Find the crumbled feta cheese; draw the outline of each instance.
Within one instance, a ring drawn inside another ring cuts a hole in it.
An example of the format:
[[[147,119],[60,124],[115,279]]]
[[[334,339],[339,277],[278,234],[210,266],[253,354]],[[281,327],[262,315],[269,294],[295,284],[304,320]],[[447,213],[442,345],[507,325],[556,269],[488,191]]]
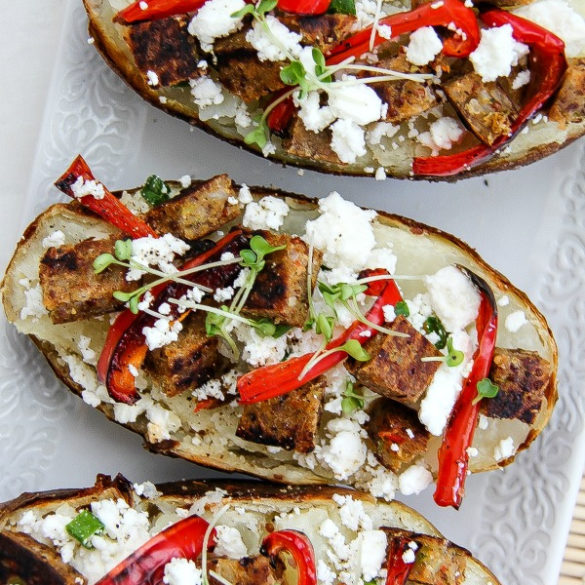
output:
[[[489,425],[489,421],[488,417],[480,413],[478,423],[478,428],[482,430],[486,430],[487,429]]]
[[[253,198],[251,192],[249,188],[246,184],[242,184],[239,191],[238,198],[240,202],[241,203],[245,205],[253,201]]]
[[[334,433],[329,443],[322,446],[317,455],[320,461],[331,469],[336,479],[341,480],[345,480],[359,469],[366,460],[367,452],[367,448],[361,436],[361,429],[360,425],[349,420],[345,419],[334,419],[327,424],[327,431]]]
[[[172,322],[168,319],[157,319],[152,327],[145,326],[142,330],[147,345],[150,351],[164,346],[177,340],[179,334],[183,327],[181,322],[177,321]]]
[[[426,65],[432,61],[436,55],[440,53],[443,47],[443,43],[435,31],[433,27],[427,26],[415,30],[410,36],[409,44],[406,49],[406,59],[412,64],[420,66]]]
[[[413,549],[409,548],[409,549],[405,551],[402,555],[402,559],[405,564],[412,564],[415,562],[416,558],[415,552]]]
[[[175,272],[177,268],[172,264],[176,257],[184,254],[190,249],[189,245],[168,232],[161,237],[155,238],[150,236],[139,238],[132,240],[132,255],[129,263],[145,266],[150,266],[158,268],[161,272],[170,273]],[[137,268],[131,268],[126,275],[126,280],[129,281],[139,280],[146,272]]]
[[[515,450],[514,442],[512,437],[508,437],[505,439],[501,440],[494,450],[494,460],[499,461],[506,459],[510,457],[514,454]]]
[[[164,566],[164,571],[163,582],[167,585],[202,585],[202,571],[196,565],[194,561],[186,558],[174,558]]]
[[[225,36],[240,29],[243,24],[241,19],[233,18],[232,14],[242,9],[245,5],[244,0],[208,0],[197,12],[188,25],[188,32],[198,38],[204,51],[211,52],[213,43],[216,38]]]
[[[346,270],[358,270],[362,268],[364,259],[368,257],[374,248],[376,242],[372,226],[372,221],[376,216],[376,212],[372,210],[363,210],[350,201],[346,201],[338,193],[334,192],[319,201],[320,216],[316,219],[307,222],[305,240],[323,252],[323,263],[331,269],[340,268]]]
[[[317,574],[318,582],[324,585],[333,585],[336,579],[336,573],[327,565],[323,559],[319,559],[317,563]]]
[[[431,124],[428,131],[420,133],[416,137],[417,141],[432,150],[432,154],[436,155],[439,150],[450,150],[452,146],[460,141],[465,131],[458,120],[449,116],[445,116],[440,118]]]
[[[278,230],[282,225],[290,210],[286,202],[274,196],[265,196],[257,202],[253,201],[247,204],[242,222],[243,226],[253,229],[267,229]]]
[[[381,530],[367,530],[360,533],[357,538],[352,544],[352,548],[356,547],[360,573],[364,582],[368,582],[380,576],[381,569],[383,568],[386,557],[387,537],[385,532]]]
[[[184,189],[188,188],[191,184],[192,180],[190,175],[187,174],[180,177],[179,180],[180,183],[182,188]]]
[[[154,87],[158,85],[159,85],[159,78],[156,72],[151,70],[148,70],[146,75],[147,77],[147,84],[150,86]]]
[[[379,122],[367,131],[366,135],[366,139],[367,143],[371,146],[377,145],[381,143],[382,138],[392,138],[400,130],[400,126],[392,124],[388,122]]]
[[[48,313],[43,303],[43,295],[40,283],[34,287],[30,288],[24,290],[25,298],[25,305],[21,308],[20,315],[20,319],[24,320],[30,317],[37,319]]]
[[[585,50],[585,18],[564,0],[541,0],[513,10],[514,13],[535,23],[550,31],[562,39],[565,43],[565,53],[567,57],[576,57],[582,55]]]
[[[230,286],[222,288],[219,288],[215,290],[213,297],[218,303],[222,303],[232,298],[234,294],[234,288]]]
[[[75,182],[71,186],[72,193],[75,198],[81,198],[85,196],[90,195],[97,199],[103,199],[105,196],[105,190],[103,184],[94,180],[86,180],[80,175]]]
[[[382,101],[374,89],[366,84],[358,82],[354,76],[344,76],[342,85],[331,84],[331,86],[326,88],[328,96],[328,104],[331,111],[335,117],[347,121],[351,121],[360,126],[363,126],[380,119],[382,115]],[[354,85],[350,84],[352,81],[356,81]]]
[[[289,54],[298,59],[302,51],[300,43],[302,37],[301,35],[291,31],[274,16],[267,14],[265,22],[270,31],[269,33],[266,29],[264,23],[255,20],[252,27],[246,34],[246,39],[258,53],[258,57],[260,61],[279,61],[289,59]],[[278,45],[274,41],[274,37],[278,38]]]
[[[376,169],[375,176],[375,180],[378,181],[384,181],[387,177],[384,167],[379,167]]]
[[[155,498],[163,494],[158,491],[154,483],[146,481],[140,484],[136,483],[133,484],[133,488],[135,492],[138,496],[144,497],[150,499]]]
[[[320,106],[320,94],[316,91],[311,91],[302,99],[299,98],[299,92],[295,92],[295,104],[299,107],[298,114],[304,125],[307,130],[317,133],[322,131],[337,118],[329,106]]]
[[[364,130],[357,124],[351,120],[339,119],[330,126],[332,135],[330,146],[342,162],[347,163],[354,163],[358,157],[366,154]]]
[[[509,23],[502,26],[486,29],[482,29],[480,42],[477,48],[470,54],[469,58],[473,65],[475,70],[485,82],[495,81],[499,76],[508,76],[513,66],[517,65],[520,59],[530,53],[527,45],[517,42],[513,37],[513,29]]]
[[[193,390],[192,395],[199,401],[206,400],[212,398],[220,400],[224,400],[224,395],[222,385],[219,379],[212,379]]]
[[[461,330],[474,321],[478,312],[481,298],[479,293],[469,278],[460,270],[453,266],[446,266],[432,275],[424,278],[430,295],[431,305],[447,331]]]
[[[65,234],[60,230],[56,230],[42,240],[42,247],[45,249],[52,247],[58,247],[64,245],[65,241]]]
[[[510,302],[510,299],[508,295],[502,295],[497,301],[497,305],[503,307],[503,306],[507,306]]]
[[[523,325],[527,323],[526,315],[523,310],[518,310],[506,316],[505,323],[505,327],[509,332],[514,333],[518,331]]]
[[[512,83],[512,89],[516,90],[522,88],[529,83],[531,78],[531,74],[530,70],[526,69],[527,70],[520,71],[515,78]]]
[[[214,553],[219,556],[226,556],[232,559],[240,559],[248,555],[247,548],[238,529],[233,527],[222,525],[218,525],[216,528],[217,538]]]
[[[95,365],[97,363],[96,354],[94,350],[89,347],[91,340],[88,336],[80,335],[78,342],[78,347],[82,355],[83,361],[91,365]]]
[[[150,427],[156,427],[156,440],[150,442],[159,442],[162,440],[167,440],[171,438],[171,433],[177,430],[181,425],[181,420],[177,415],[158,404],[153,403],[147,407],[146,412]]]
[[[399,475],[399,488],[402,494],[407,495],[417,494],[419,493],[432,483],[433,479],[431,472],[422,465],[412,465]]]
[[[385,322],[390,323],[394,321],[396,317],[395,309],[393,305],[386,305],[382,307],[384,316]]]
[[[199,107],[204,108],[213,105],[217,105],[223,103],[225,99],[222,90],[222,86],[209,77],[204,76],[199,78],[190,80],[191,91],[194,101]]]
[[[268,336],[263,338],[254,328],[241,324],[234,326],[234,331],[238,340],[245,344],[242,353],[242,359],[251,365],[257,367],[280,362],[285,356],[287,349],[287,337],[283,336],[276,338]]]

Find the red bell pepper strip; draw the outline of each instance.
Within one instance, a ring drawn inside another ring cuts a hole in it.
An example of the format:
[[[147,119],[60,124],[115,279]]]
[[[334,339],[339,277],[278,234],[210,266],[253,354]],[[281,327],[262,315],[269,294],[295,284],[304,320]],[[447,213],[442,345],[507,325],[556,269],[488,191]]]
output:
[[[302,15],[317,15],[324,14],[328,9],[330,4],[330,0],[278,0],[278,8],[286,12]]]
[[[277,104],[268,114],[266,122],[270,131],[279,136],[283,136],[289,124],[296,109],[292,98],[289,98]]]
[[[239,378],[237,384],[241,404],[250,404],[285,394],[300,387],[333,367],[347,358],[347,354],[341,350],[331,354],[320,360],[299,379],[302,372],[314,353],[307,354],[278,363],[259,368],[248,373]],[[381,325],[384,321],[383,307],[389,304],[394,305],[402,299],[394,280],[385,280],[383,290],[366,316],[367,320],[377,325]],[[355,321],[344,333],[329,343],[325,349],[329,350],[340,346],[350,339],[354,339],[362,343],[378,332],[360,321]],[[369,335],[362,335],[369,331]]]
[[[283,530],[270,533],[262,542],[261,552],[273,560],[282,552],[286,552],[290,553],[295,563],[297,570],[297,585],[317,585],[317,579],[315,558],[313,546],[308,538],[304,533],[294,530]]]
[[[405,562],[404,554],[411,549],[410,546],[413,540],[404,536],[398,536],[389,538],[387,560],[387,575],[385,585],[406,585],[408,577],[415,563],[409,563]]]
[[[205,4],[207,0],[148,0],[144,1],[140,0],[131,4],[117,13],[114,20],[122,24],[129,24],[142,21],[160,19],[179,14],[183,14],[196,11]]]
[[[429,26],[440,26],[454,28],[456,32],[444,41],[442,52],[445,56],[460,57],[466,57],[478,46],[480,38],[480,31],[475,12],[459,0],[436,0],[421,5],[413,10],[390,15],[380,19],[378,25],[391,26],[392,38]],[[351,57],[359,57],[370,50],[370,40],[373,27],[371,26],[345,40],[329,52],[326,61],[327,65],[337,64]],[[376,46],[388,40],[375,33],[373,45]]]
[[[451,413],[438,455],[439,464],[434,501],[441,506],[452,506],[457,509],[462,501],[468,466],[468,449],[472,444],[481,405],[473,400],[478,396],[477,383],[488,376],[492,363],[496,341],[498,317],[496,304],[492,291],[484,280],[470,271],[460,267],[469,277],[480,292],[481,298],[476,324],[478,347],[475,352],[471,372],[464,381],[462,390]]]
[[[147,347],[143,329],[154,324],[156,317],[142,312],[133,319],[119,317],[122,322],[111,335],[108,335],[106,344],[99,359],[100,375],[104,377],[109,395],[117,401],[133,405],[139,397],[135,384],[135,379],[130,371],[130,367],[140,369],[147,354]],[[242,234],[241,230],[235,230],[220,240],[210,249],[187,262],[181,269],[186,270],[219,258],[222,253],[229,251],[237,254],[248,243],[248,238]],[[232,265],[214,268],[187,276],[192,282],[203,285],[213,284],[219,286],[227,286],[236,278],[240,269],[237,263]],[[151,291],[155,297],[155,307],[171,298],[179,298],[185,294],[190,286],[185,284],[172,282],[155,288]],[[182,320],[188,315],[188,311],[180,314],[177,305],[172,303],[170,317],[177,320]],[[125,323],[127,329],[122,329]]]
[[[501,137],[491,146],[480,144],[458,153],[433,157],[418,157],[413,162],[413,171],[414,175],[433,176],[451,176],[468,170],[489,158],[513,139],[525,125],[547,102],[559,87],[567,67],[564,42],[549,31],[532,22],[508,12],[497,9],[490,9],[480,16],[488,27],[498,27],[508,24],[512,26],[514,39],[530,46],[531,75],[530,84],[527,90],[528,98],[511,127],[510,134]]]
[[[98,581],[95,585],[157,585],[162,583],[163,573],[165,564],[176,558],[185,558],[193,561],[199,557],[203,550],[205,534],[209,526],[208,522],[199,516],[193,515],[177,522],[155,536],[121,562]],[[208,549],[212,549],[215,544],[216,531],[212,529],[208,544]]]
[[[77,200],[83,205],[126,233],[133,238],[137,238],[149,236],[158,237],[155,231],[141,219],[135,215],[101,183],[104,190],[104,198],[97,198],[92,195],[86,195],[80,198],[75,197],[72,187],[80,177],[85,181],[96,181],[95,177],[84,159],[79,154],[64,174],[55,182],[55,186],[67,195]]]

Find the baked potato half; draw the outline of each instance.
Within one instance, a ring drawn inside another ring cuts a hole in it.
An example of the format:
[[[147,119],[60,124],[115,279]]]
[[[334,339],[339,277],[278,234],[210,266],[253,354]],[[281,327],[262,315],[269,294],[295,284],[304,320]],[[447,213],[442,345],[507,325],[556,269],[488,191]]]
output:
[[[132,239],[76,202],[51,206],[27,228],[9,265],[0,290],[8,321],[30,336],[66,386],[111,419],[142,435],[149,449],[227,471],[238,471],[289,484],[345,482],[391,500],[397,490],[408,494],[423,490],[441,470],[439,448],[446,443],[460,450],[464,468],[474,472],[496,469],[510,463],[545,428],[556,400],[557,347],[545,319],[527,297],[456,237],[403,217],[359,208],[335,193],[320,201],[267,189],[235,186],[226,175],[185,185],[158,183],[172,197],[152,208],[143,197],[152,185],[118,195],[138,225],[160,236]],[[464,438],[452,425],[468,419],[476,436]],[[168,241],[184,247],[174,260],[161,246]],[[472,411],[458,416],[462,404]],[[467,387],[471,386],[471,398],[463,398]],[[179,273],[172,262],[184,265]]]
[[[253,482],[213,482],[187,481],[157,486],[148,482],[134,485],[122,477],[98,476],[95,487],[26,494],[0,506],[0,578],[4,584],[17,582],[66,584],[73,583],[146,582],[154,575],[165,576],[165,583],[180,583],[179,577],[203,576],[213,583],[268,583],[283,582],[335,583],[339,578],[351,583],[371,582],[384,583],[383,570],[388,570],[389,581],[395,573],[409,575],[409,582],[441,585],[498,584],[496,577],[466,550],[451,543],[418,513],[401,503],[377,501],[367,494],[342,488],[322,486],[285,488]],[[286,555],[279,555],[274,542],[279,543],[281,552],[293,554],[297,563],[298,578],[285,564]],[[209,541],[203,540],[206,528],[215,530]],[[200,557],[202,548],[209,551]]]
[[[141,96],[155,106],[240,147],[287,164],[331,173],[402,178],[453,179],[508,169],[542,159],[585,133],[585,21],[582,4],[574,0],[538,0],[534,2],[494,2],[490,10],[450,0],[437,3],[383,2],[379,6],[360,0],[330,3],[334,13],[321,14],[315,2],[300,15],[283,0],[247,8],[242,0],[179,3],[183,8],[151,21],[157,1],[145,9],[124,0],[83,0],[89,17],[89,33],[108,64]]]

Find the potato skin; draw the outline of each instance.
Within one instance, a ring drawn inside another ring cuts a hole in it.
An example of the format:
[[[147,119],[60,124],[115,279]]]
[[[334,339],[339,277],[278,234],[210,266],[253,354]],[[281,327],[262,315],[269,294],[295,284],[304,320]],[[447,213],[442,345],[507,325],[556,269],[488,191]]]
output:
[[[144,99],[156,107],[240,148],[245,149],[259,156],[264,156],[257,148],[246,144],[241,136],[227,127],[210,121],[204,122],[200,120],[194,108],[179,100],[169,99],[163,104],[159,99],[159,92],[147,84],[135,62],[123,39],[122,26],[111,23],[113,14],[106,0],[83,0],[89,19],[89,34],[95,40],[94,45],[109,66],[133,89]],[[392,161],[392,165],[385,165],[387,176],[400,179],[441,181],[452,182],[461,179],[515,168],[535,162],[556,152],[585,134],[585,120],[578,120],[567,124],[563,129],[550,122],[552,133],[547,142],[527,142],[520,148],[500,153],[473,168],[453,176],[441,177],[415,176],[411,174],[412,159]],[[371,172],[366,172],[366,168],[380,165],[371,158],[366,158],[364,163],[343,164],[332,159],[324,160],[313,152],[290,154],[279,147],[272,158],[287,165],[309,169],[330,174],[354,176],[372,176]],[[503,4],[519,4],[518,0],[503,0]]]

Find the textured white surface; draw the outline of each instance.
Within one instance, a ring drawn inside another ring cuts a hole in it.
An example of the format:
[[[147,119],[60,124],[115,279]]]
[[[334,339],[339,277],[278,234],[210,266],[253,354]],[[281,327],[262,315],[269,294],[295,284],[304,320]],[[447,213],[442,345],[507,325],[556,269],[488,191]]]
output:
[[[460,512],[436,510],[428,492],[410,500],[452,539],[472,549],[507,585],[550,585],[556,581],[583,461],[583,349],[585,345],[585,208],[584,145],[582,141],[555,156],[525,169],[448,185],[331,177],[309,172],[302,175],[233,148],[142,103],[107,68],[87,43],[83,11],[78,0],[45,0],[40,11],[38,2],[24,0],[4,7],[0,39],[0,65],[4,88],[0,95],[0,192],[2,200],[0,259],[4,267],[15,240],[27,221],[59,196],[49,185],[79,151],[85,155],[99,177],[113,188],[137,185],[152,171],[171,179],[190,173],[203,178],[225,170],[239,181],[254,184],[276,183],[283,188],[322,196],[335,189],[364,205],[401,213],[452,232],[473,244],[484,257],[530,295],[547,314],[558,339],[561,353],[560,402],[551,424],[530,451],[519,456],[517,464],[503,472],[470,478],[466,500]],[[64,391],[28,341],[18,336],[0,317],[0,501],[28,490],[91,484],[97,472],[124,473],[135,481],[216,475],[183,462],[143,452],[138,438],[113,424]],[[57,54],[57,38],[63,41]]]

